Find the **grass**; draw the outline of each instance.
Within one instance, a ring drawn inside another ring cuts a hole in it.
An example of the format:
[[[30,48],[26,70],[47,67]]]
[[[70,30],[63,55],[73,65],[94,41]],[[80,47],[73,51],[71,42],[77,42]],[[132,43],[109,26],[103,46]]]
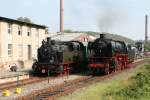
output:
[[[143,65],[143,67],[139,67],[136,71],[131,72],[129,76],[129,73],[126,78],[119,77],[119,78],[114,80],[114,79],[107,80],[103,82],[91,85],[91,86],[81,89],[77,91],[72,94],[70,94],[67,96],[59,98],[61,100],[149,100],[150,96],[150,65]],[[124,77],[127,75],[123,76]]]
[[[105,94],[104,99],[105,100],[109,100],[108,96],[109,97],[113,98],[110,100],[149,100],[150,98],[150,65],[145,65],[144,68],[141,69],[136,75],[131,77],[128,81],[129,84],[125,86],[126,85],[123,85],[123,89],[118,88],[117,90],[119,91],[114,91],[112,90],[108,91],[108,94]],[[121,85],[120,86],[121,88]]]

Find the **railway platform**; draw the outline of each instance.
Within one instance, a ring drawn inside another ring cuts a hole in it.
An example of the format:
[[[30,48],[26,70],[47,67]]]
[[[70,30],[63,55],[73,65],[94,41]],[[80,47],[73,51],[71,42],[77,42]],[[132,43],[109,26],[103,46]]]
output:
[[[30,75],[32,70],[30,69],[17,69],[19,70],[15,72],[9,71],[11,70],[0,69],[0,84],[8,83],[9,82],[15,82],[13,81],[28,79]]]

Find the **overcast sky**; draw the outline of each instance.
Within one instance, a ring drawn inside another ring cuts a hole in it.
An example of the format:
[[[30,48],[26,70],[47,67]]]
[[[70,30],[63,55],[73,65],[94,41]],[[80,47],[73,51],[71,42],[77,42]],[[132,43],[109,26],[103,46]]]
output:
[[[144,30],[145,14],[146,14],[150,15],[150,0],[64,0],[65,2],[65,29],[71,29],[75,31],[94,31],[101,32],[103,31],[121,35],[134,39],[144,39]],[[0,0],[0,16],[16,19],[15,18],[22,16],[31,18],[34,22],[39,24],[43,24],[49,27],[50,31],[51,32],[55,32],[59,31],[59,0]]]

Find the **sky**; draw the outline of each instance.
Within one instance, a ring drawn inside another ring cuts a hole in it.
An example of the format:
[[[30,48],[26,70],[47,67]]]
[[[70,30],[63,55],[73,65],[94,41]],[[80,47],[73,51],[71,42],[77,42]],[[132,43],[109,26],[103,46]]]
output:
[[[63,5],[65,6],[64,13],[65,29],[70,29],[74,31],[87,31],[104,32],[108,32],[110,33],[122,35],[135,40],[144,39],[144,32],[145,14],[150,15],[150,0],[64,0],[65,4]],[[22,16],[23,17],[28,17],[35,23],[48,26],[51,33],[54,32],[58,32],[59,30],[59,1],[61,0],[0,0],[0,16],[15,19]],[[150,29],[150,24],[149,26],[149,31]]]

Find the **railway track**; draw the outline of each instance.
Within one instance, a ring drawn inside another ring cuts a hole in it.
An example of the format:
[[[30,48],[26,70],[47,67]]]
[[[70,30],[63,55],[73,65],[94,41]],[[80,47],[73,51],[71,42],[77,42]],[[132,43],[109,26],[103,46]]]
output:
[[[87,86],[101,81],[112,77],[113,76],[114,76],[122,72],[123,71],[117,71],[117,72],[109,74],[110,75],[100,76],[89,76],[82,78],[76,79],[72,81],[64,81],[64,83],[56,86],[53,86],[47,89],[43,89],[41,90],[35,91],[31,94],[23,97],[18,98],[18,100],[54,100],[60,96],[61,96],[71,93],[80,88],[82,88]],[[144,60],[141,60],[129,65],[129,66],[133,66],[131,67],[128,68],[133,68],[140,64],[144,63]],[[126,68],[124,71],[127,70]]]
[[[18,81],[6,83],[4,84],[0,84],[0,90],[9,89],[15,88],[19,86],[20,87],[26,85],[35,83],[40,82],[47,80],[48,80],[48,78],[44,77],[31,77],[31,78],[23,80],[20,80],[17,82]],[[54,78],[52,77],[50,78],[49,79],[50,80]]]

